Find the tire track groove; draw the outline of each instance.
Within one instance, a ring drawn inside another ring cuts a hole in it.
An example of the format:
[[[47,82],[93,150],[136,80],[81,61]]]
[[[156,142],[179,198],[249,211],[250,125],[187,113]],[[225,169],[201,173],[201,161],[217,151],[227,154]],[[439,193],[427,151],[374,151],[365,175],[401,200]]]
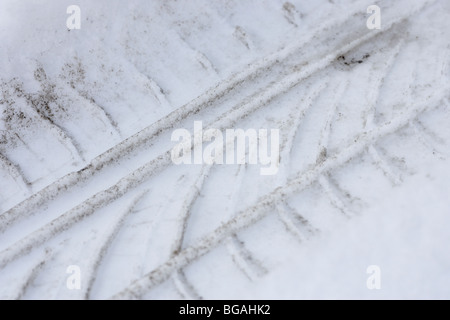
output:
[[[337,153],[312,169],[305,172],[298,172],[285,186],[277,188],[270,193],[263,196],[253,205],[242,211],[233,219],[228,221],[206,236],[201,239],[195,244],[188,247],[179,254],[148,274],[132,283],[128,287],[116,294],[111,298],[116,299],[139,298],[151,288],[163,282],[176,270],[188,265],[219,245],[230,235],[258,221],[265,216],[276,203],[286,199],[290,195],[304,189],[315,181],[322,175],[342,165],[363,152],[367,147],[376,141],[405,127],[411,120],[416,118],[422,113],[432,108],[436,108],[449,93],[448,87],[440,97],[434,97],[415,105],[413,109],[396,118],[389,121],[384,124],[361,135],[355,142],[349,143],[348,147]]]

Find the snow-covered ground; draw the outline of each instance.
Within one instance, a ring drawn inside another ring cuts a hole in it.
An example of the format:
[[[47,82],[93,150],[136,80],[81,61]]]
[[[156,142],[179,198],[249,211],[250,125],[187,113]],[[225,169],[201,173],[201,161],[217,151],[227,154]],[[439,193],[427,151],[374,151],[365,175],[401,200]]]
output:
[[[317,1],[245,0],[120,1],[0,0],[0,299],[24,299],[185,298],[189,299],[396,298],[450,298],[450,10],[449,0],[380,1],[352,0]],[[205,129],[280,129],[280,165],[276,175],[261,176],[259,164],[173,165],[171,133],[178,127],[193,131],[194,121],[202,121]],[[366,7],[375,4],[381,8],[381,30],[368,30]],[[68,30],[66,8],[74,4],[81,8],[81,29]],[[372,279],[378,279],[380,286],[371,290]],[[81,288],[70,288],[79,279]]]

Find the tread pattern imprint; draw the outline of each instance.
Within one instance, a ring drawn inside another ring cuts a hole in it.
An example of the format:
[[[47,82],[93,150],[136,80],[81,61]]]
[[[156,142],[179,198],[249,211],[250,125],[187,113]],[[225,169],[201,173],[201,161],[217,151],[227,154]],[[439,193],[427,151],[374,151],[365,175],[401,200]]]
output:
[[[387,195],[433,163],[449,164],[450,150],[450,36],[450,7],[448,1],[344,1],[339,5],[327,0],[308,5],[301,1],[195,1],[198,12],[188,9],[183,14],[173,1],[142,1],[124,9],[118,0],[108,10],[127,11],[115,24],[107,16],[94,21],[87,19],[79,33],[66,31],[34,58],[23,59],[20,75],[1,79],[0,102],[3,125],[0,147],[0,298],[8,299],[127,299],[182,298],[189,299],[251,297],[250,291],[311,241],[363,215],[381,199],[380,185]],[[195,120],[202,120],[205,128],[276,128],[280,130],[280,160],[277,175],[260,176],[258,165],[174,165],[170,158],[170,133],[177,128],[191,129]],[[365,7],[377,3],[382,11],[382,29],[367,30]],[[80,290],[66,290],[67,266],[79,265],[82,277]],[[84,40],[91,45],[72,49],[70,43]],[[270,34],[265,24],[281,26]],[[85,1],[83,10],[99,10]],[[90,26],[99,30],[89,37],[87,31]],[[253,13],[252,18],[238,12]],[[159,14],[145,16],[150,10]]]

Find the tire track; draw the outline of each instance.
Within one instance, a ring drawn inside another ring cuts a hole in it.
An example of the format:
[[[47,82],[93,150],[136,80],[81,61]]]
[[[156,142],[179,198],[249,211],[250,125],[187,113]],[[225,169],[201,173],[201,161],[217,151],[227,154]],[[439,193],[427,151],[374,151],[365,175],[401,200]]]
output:
[[[339,83],[334,90],[334,101],[328,109],[323,128],[322,128],[318,144],[318,151],[316,159],[316,163],[320,163],[326,160],[328,153],[329,138],[332,128],[333,120],[344,93],[350,85],[349,81],[347,77],[345,77],[343,82]],[[343,216],[350,217],[354,215],[345,203],[337,191],[339,190],[339,186],[335,186],[330,180],[329,174],[323,174],[317,179],[332,205],[342,212]]]
[[[21,300],[24,296],[26,293],[28,289],[33,283],[46,264],[48,264],[52,259],[50,250],[46,250],[45,254],[43,259],[39,260],[41,261],[35,265],[29,273],[25,281],[21,286],[19,290],[14,299],[15,300]]]
[[[60,142],[71,154],[74,160],[80,160],[83,162],[85,162],[82,149],[75,139],[59,124],[55,122],[55,121],[50,115],[46,114],[47,110],[51,108],[48,106],[52,101],[47,100],[47,95],[54,95],[52,88],[49,92],[44,91],[45,97],[40,94],[36,97],[36,96],[25,96],[27,103],[25,104],[31,112],[34,113],[35,117],[39,119],[44,123],[43,126],[50,130]]]
[[[375,80],[369,93],[371,103],[367,112],[367,116],[365,122],[365,129],[372,128],[376,125],[376,116],[377,112],[376,107],[382,89],[386,78],[393,67],[404,45],[404,41],[402,38],[391,51],[389,58],[383,70]],[[380,153],[374,144],[368,147],[368,153],[376,165],[392,183],[394,185],[399,185],[402,181],[401,177],[393,172],[392,167]]]
[[[385,157],[381,155],[377,148],[373,145],[372,145],[368,147],[368,153],[371,157],[375,164],[391,182],[393,185],[397,185],[401,184],[402,180],[401,176],[395,173],[392,167],[387,161]]]
[[[0,269],[13,260],[29,252],[34,248],[49,240],[83,219],[91,215],[97,210],[103,207],[109,203],[123,196],[127,192],[131,190],[144,180],[153,174],[152,170],[144,171],[145,166],[128,177],[124,178],[117,184],[107,189],[92,196],[88,200],[72,209],[20,240],[10,247],[0,253]],[[156,162],[162,161],[161,157],[154,160]],[[170,160],[170,154],[166,153],[165,156]],[[152,161],[149,165],[153,165]]]
[[[177,255],[182,249],[186,231],[191,213],[192,208],[200,194],[202,188],[210,172],[212,165],[203,165],[203,166],[198,177],[192,186],[189,190],[189,193],[185,197],[179,219],[179,229],[176,233],[176,237],[173,243],[171,256]]]
[[[35,247],[47,241],[66,229],[90,215],[100,208],[119,198],[171,164],[170,151],[168,151],[118,181],[118,183],[107,189],[99,192],[57,218],[28,235],[0,253],[0,269],[9,262],[30,251]],[[350,43],[344,45],[337,51],[309,64],[305,68],[285,77],[282,81],[273,84],[255,101],[251,101],[241,107],[235,107],[232,112],[227,112],[219,117],[214,123],[214,127],[221,129],[233,126],[237,121],[245,118],[252,112],[265,105],[281,94],[285,93],[307,77],[333,63],[340,55],[357,47],[375,36],[375,33],[368,33]],[[13,209],[0,216],[1,220],[0,231],[4,230],[10,224],[19,218],[18,212]],[[388,30],[394,25],[407,19],[410,15],[405,15],[385,26],[384,31]],[[39,199],[37,193],[30,199]],[[22,219],[30,214],[21,213]],[[205,136],[206,140],[213,138]]]
[[[75,87],[70,87],[66,85],[61,85],[60,83],[61,89],[65,93],[64,99],[68,94],[71,99],[76,100],[80,100],[93,109],[96,109],[99,114],[106,120],[109,125],[115,132],[119,137],[122,137],[122,134],[117,122],[113,118],[111,114],[102,106],[95,100],[95,98],[84,92]],[[104,121],[100,117],[99,120]]]
[[[192,285],[187,279],[184,273],[180,270],[178,270],[173,274],[172,279],[175,286],[179,293],[184,299],[191,300],[203,300],[202,296],[200,296]]]
[[[111,165],[117,165],[118,159],[122,159],[138,148],[146,146],[149,141],[157,138],[163,132],[173,127],[173,123],[178,123],[182,120],[198,113],[227,94],[232,94],[235,88],[241,86],[246,82],[251,81],[281,61],[291,56],[306,44],[285,49],[257,63],[250,68],[221,83],[190,103],[178,109],[152,125],[91,161],[89,165],[82,170],[69,174],[52,184],[46,187],[26,200],[2,214],[0,218],[0,230],[4,230],[16,220],[25,218],[31,215],[34,211],[68,190],[75,185],[87,180],[91,180],[103,169]],[[346,52],[390,29],[395,25],[404,21],[429,2],[423,2],[420,6],[413,8],[400,17],[391,17],[392,21],[386,24],[382,32],[374,32],[366,33],[345,45],[339,44],[333,54],[327,54],[322,58],[313,63],[301,64],[297,69],[295,74],[288,76],[281,82],[272,84],[265,92],[269,91],[273,94],[266,94],[259,98],[258,102],[253,101],[241,107],[235,107],[232,112],[233,117],[243,117],[256,109],[262,103],[268,103],[277,96],[290,89],[300,81],[332,63],[337,57]],[[227,111],[222,116],[216,119],[216,123],[224,120]],[[169,165],[170,160],[158,164],[162,167]],[[346,38],[355,35],[345,31]],[[224,125],[230,125],[230,121],[224,121]],[[321,30],[327,32],[329,25]],[[320,41],[312,37],[312,41]]]
[[[113,242],[120,230],[127,217],[132,214],[134,209],[139,202],[149,193],[149,190],[146,190],[134,198],[132,202],[124,212],[112,226],[105,231],[106,236],[97,249],[93,256],[96,259],[93,259],[91,264],[86,268],[84,273],[87,274],[87,285],[82,287],[86,288],[83,294],[84,299],[90,299],[92,287],[94,284],[98,270],[109,248]]]
[[[418,138],[421,143],[427,148],[438,154],[445,159],[449,156],[449,153],[442,149],[438,144],[443,142],[437,137],[418,120],[416,119],[410,124]],[[449,106],[448,102],[446,106]]]
[[[21,169],[19,165],[15,164],[9,159],[1,153],[0,154],[0,165],[16,182],[22,189],[28,192],[31,192],[31,184],[27,179]]]
[[[316,233],[320,231],[315,228],[310,224],[308,220],[298,213],[288,205],[279,202],[276,206],[276,211],[280,219],[288,231],[300,242],[302,242],[310,237]]]
[[[341,212],[345,217],[349,218],[355,215],[354,214],[351,210],[350,210],[342,199],[342,198],[336,191],[336,189],[340,188],[338,186],[334,186],[329,177],[327,173],[326,173],[319,176],[318,181],[328,198],[331,204]]]
[[[306,98],[300,103],[299,103],[291,114],[287,127],[292,129],[288,132],[286,137],[281,141],[280,154],[280,169],[284,168],[287,175],[288,169],[290,165],[292,149],[294,140],[297,135],[300,125],[309,109],[311,109],[313,105],[326,87],[328,83],[327,82],[312,86],[312,89],[307,90],[310,92]],[[279,179],[283,179],[282,183],[286,182],[287,176],[281,177],[281,174]]]
[[[247,277],[251,281],[255,281],[262,276],[268,272],[261,262],[255,258],[251,252],[247,249],[242,241],[238,238],[237,234],[233,234],[228,238],[227,249],[231,255],[233,261],[237,266]]]
[[[85,217],[93,213],[98,209],[118,199],[156,173],[170,165],[170,156],[166,152],[139,169],[119,180],[118,184],[115,185],[106,190],[101,191],[76,207],[63,215],[49,223],[50,230],[46,230],[45,226],[39,229],[40,233],[34,233],[0,253],[0,268],[9,262],[31,250],[39,244],[51,239],[54,235],[65,230]],[[296,73],[290,74],[283,79],[282,85],[277,85],[277,83],[273,83],[252,95],[243,103],[235,106],[231,109],[232,119],[225,117],[226,112],[214,120],[212,124],[219,124],[221,128],[225,128],[237,122],[242,117],[247,117],[253,112],[272,101],[277,97],[285,93],[295,86],[303,80],[332,64],[336,58],[334,54],[332,55],[327,55],[325,60],[320,60],[309,69],[307,67],[304,74]],[[177,288],[184,288],[180,291],[189,292],[190,285],[182,272],[183,266],[175,271],[179,273],[174,282],[178,283]],[[190,246],[172,257],[170,261],[178,261],[180,255],[186,254],[192,246]],[[269,88],[269,93],[260,97],[260,93],[264,91]],[[229,232],[228,239],[232,239],[235,233]],[[253,259],[248,259],[244,261],[248,269],[249,262]],[[328,162],[328,158],[318,165],[319,167],[323,164]],[[194,297],[199,296],[190,292],[188,296]],[[145,177],[138,177],[140,173],[144,173]],[[326,60],[330,60],[328,63],[320,64]],[[103,164],[99,164],[99,168],[104,168]],[[262,208],[256,205],[250,208]],[[155,139],[157,137],[151,137],[148,141]],[[5,229],[11,224],[7,222]],[[43,199],[42,205],[48,200]],[[166,273],[162,271],[163,279]],[[368,133],[376,131],[375,128]],[[174,272],[170,273],[175,278]],[[132,148],[143,147],[141,145]],[[253,222],[255,217],[250,218]],[[38,241],[34,244],[33,239]],[[251,273],[250,278],[255,275]],[[236,250],[242,253],[243,250]],[[10,221],[14,222],[16,220],[12,219]],[[219,244],[224,240],[219,240]],[[199,245],[194,245],[195,249]],[[259,101],[254,102],[255,98]],[[4,225],[0,225],[0,230],[3,226]],[[189,255],[184,258],[188,259]],[[367,40],[362,40],[362,43]],[[288,185],[292,180],[290,179]]]
[[[254,281],[261,276],[268,272],[260,261],[254,257],[253,253],[246,248],[244,242],[239,239],[237,234],[233,234],[227,238],[227,252],[232,256],[232,260],[239,270],[241,270],[250,281]],[[238,200],[238,196],[246,173],[246,165],[240,164],[235,175],[237,184],[234,186],[230,201],[233,212],[236,211],[236,205]]]
[[[195,244],[185,249],[176,256],[170,259],[164,264],[134,282],[128,287],[111,297],[117,299],[139,298],[151,288],[163,282],[176,270],[184,267],[196,260],[220,244],[230,235],[258,221],[267,214],[274,205],[295,192],[301,191],[315,181],[322,175],[342,165],[361,153],[374,142],[407,126],[411,120],[415,119],[422,113],[432,108],[436,108],[449,93],[448,87],[445,92],[439,98],[435,97],[414,106],[413,110],[404,113],[403,115],[389,121],[384,124],[361,135],[354,143],[350,143],[346,148],[306,172],[297,173],[294,178],[291,178],[285,186],[277,188],[270,193],[262,197],[253,205],[242,211],[233,219],[224,224],[200,240]]]

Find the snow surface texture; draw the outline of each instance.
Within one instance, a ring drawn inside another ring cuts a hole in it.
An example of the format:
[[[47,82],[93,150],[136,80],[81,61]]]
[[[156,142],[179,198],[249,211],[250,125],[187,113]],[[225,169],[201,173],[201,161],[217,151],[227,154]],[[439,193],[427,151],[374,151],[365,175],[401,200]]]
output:
[[[450,2],[446,0],[363,1],[193,0],[77,1],[82,15],[81,30],[66,29],[66,7],[75,3],[59,0],[27,1],[1,0],[0,11],[0,299],[207,298],[211,299],[296,298],[450,298],[450,40]],[[280,167],[277,175],[261,176],[256,165],[173,165],[170,156],[172,131],[177,128],[192,130],[194,120],[202,120],[205,128],[275,128],[280,130]],[[381,30],[366,29],[367,7],[374,3],[381,7]],[[381,268],[381,289],[367,288],[367,267],[373,264]],[[69,290],[67,268],[73,264],[81,269],[81,289]]]

